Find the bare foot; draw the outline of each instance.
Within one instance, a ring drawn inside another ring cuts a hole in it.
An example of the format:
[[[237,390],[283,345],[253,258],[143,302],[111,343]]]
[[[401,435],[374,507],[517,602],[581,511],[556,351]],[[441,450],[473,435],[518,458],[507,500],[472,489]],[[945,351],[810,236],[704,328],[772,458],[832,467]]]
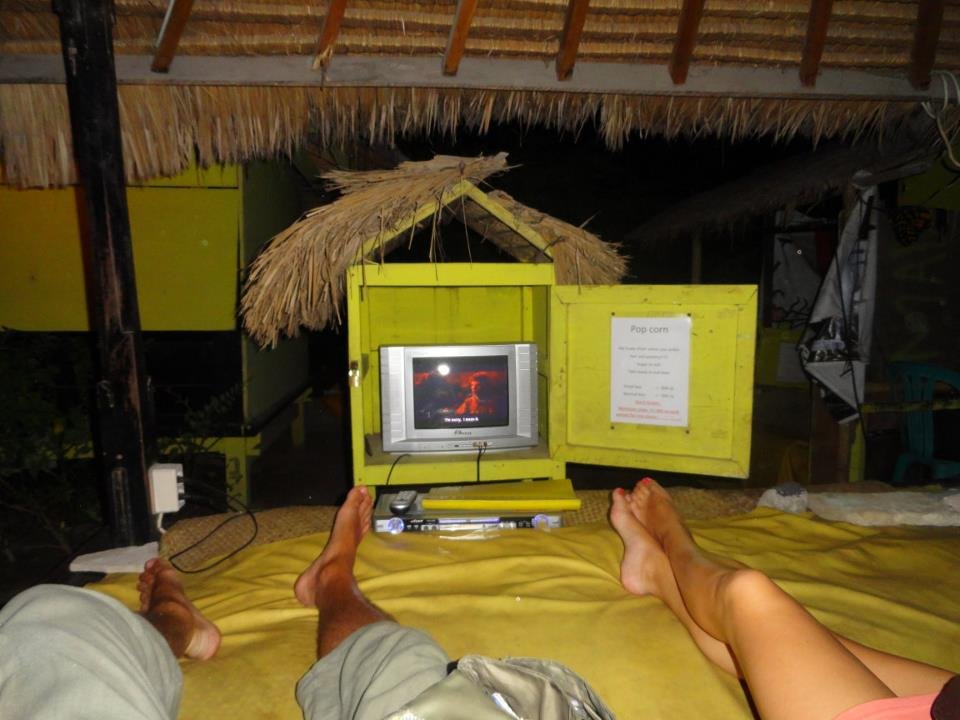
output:
[[[301,604],[308,607],[317,607],[316,597],[319,575],[323,568],[329,565],[338,565],[351,572],[356,559],[357,549],[362,538],[371,527],[372,521],[373,500],[367,488],[361,485],[350,490],[344,503],[337,512],[328,542],[320,554],[298,578],[294,586],[294,593]]]
[[[140,612],[166,639],[176,657],[186,657],[202,660],[211,659],[219,649],[221,638],[220,630],[202,615],[185,594],[178,573],[166,559],[154,558],[146,563],[138,581],[138,589],[140,593]]]
[[[666,576],[672,573],[668,560],[663,550],[634,514],[629,502],[629,494],[620,488],[613,491],[610,518],[611,524],[619,535],[624,545],[624,553],[621,565],[620,579],[625,589],[636,595],[645,595],[650,594],[662,599],[662,591],[665,582],[673,579]]]
[[[667,491],[653,479],[646,477],[637,483],[633,491],[627,495],[627,501],[631,512],[661,546],[667,542],[669,537],[679,531],[689,538],[689,534]]]

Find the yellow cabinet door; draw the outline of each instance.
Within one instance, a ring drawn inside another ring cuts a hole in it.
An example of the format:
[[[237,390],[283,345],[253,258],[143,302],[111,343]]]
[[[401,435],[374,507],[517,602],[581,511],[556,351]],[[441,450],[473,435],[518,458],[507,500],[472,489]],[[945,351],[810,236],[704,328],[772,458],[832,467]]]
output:
[[[757,303],[756,286],[620,286],[554,286],[551,300],[549,420],[551,456],[570,462],[743,478],[749,474]]]

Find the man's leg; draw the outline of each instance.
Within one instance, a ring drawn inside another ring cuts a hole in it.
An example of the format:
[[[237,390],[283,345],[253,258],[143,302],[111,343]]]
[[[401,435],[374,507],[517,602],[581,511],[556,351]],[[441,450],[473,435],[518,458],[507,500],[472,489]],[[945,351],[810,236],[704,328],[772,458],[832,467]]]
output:
[[[293,592],[304,606],[318,608],[317,662],[297,685],[297,697],[308,720],[367,719],[378,720],[399,709],[429,687],[446,677],[449,658],[426,633],[399,625],[367,599],[359,589],[353,572],[359,543],[371,527],[373,501],[366,486],[352,488],[338,512],[327,544],[320,554],[296,581]]]
[[[350,491],[343,505],[338,511],[330,537],[322,552],[298,578],[294,587],[296,597],[304,606],[319,608],[318,659],[326,656],[353,632],[367,625],[383,621],[392,621],[391,617],[369,602],[359,589],[354,574],[354,567],[359,543],[371,526],[373,500],[366,486],[358,486]]]
[[[664,489],[650,480],[636,487],[629,500],[636,515],[665,550],[685,606],[694,622],[719,641],[730,647],[742,670],[762,716],[767,720],[832,718],[843,711],[858,704],[895,695],[862,660],[760,571],[723,565],[702,553],[681,521]],[[950,674],[932,667],[927,692],[936,692]]]
[[[0,707],[4,718],[56,719],[81,715],[112,720],[175,718],[179,704],[182,676],[171,649],[177,643],[187,649],[196,638],[195,625],[205,623],[204,657],[216,651],[211,635],[219,641],[219,632],[201,616],[183,594],[175,573],[162,561],[140,578],[146,615],[141,617],[106,595],[85,589],[56,585],[38,585],[12,599],[0,613]],[[164,608],[159,626],[155,625],[158,609]]]
[[[140,613],[166,640],[176,658],[187,657],[192,659],[207,660],[213,657],[219,648],[221,637],[219,629],[202,615],[185,594],[178,573],[166,559],[154,558],[146,563],[138,581],[138,589],[140,593]]]

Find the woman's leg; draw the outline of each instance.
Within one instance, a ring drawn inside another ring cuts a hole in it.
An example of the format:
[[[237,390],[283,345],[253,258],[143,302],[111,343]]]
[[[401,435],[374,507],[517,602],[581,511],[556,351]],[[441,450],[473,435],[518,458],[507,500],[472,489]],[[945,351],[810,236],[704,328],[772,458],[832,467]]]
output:
[[[838,634],[834,634],[841,644],[861,661],[864,665],[898,696],[922,695],[939,692],[950,678],[956,674],[942,668],[888,653],[863,645]]]
[[[685,606],[694,622],[714,638],[730,647],[740,666],[762,717],[766,720],[826,720],[855,705],[896,694],[828,630],[763,574],[755,570],[723,566],[702,553],[680,520],[665,491],[658,485],[650,481],[637,486],[630,499],[640,520],[663,548],[669,561]]]
[[[654,573],[652,569],[670,564],[659,545],[641,525],[638,532],[623,516],[623,509],[627,508],[638,522],[643,515],[632,494],[619,489],[614,494],[611,511],[611,521],[624,540],[625,552],[621,575],[625,588],[639,595],[652,594],[664,601],[687,629],[704,655],[728,673],[743,677],[728,646],[708,634],[694,622],[683,601],[671,569],[668,576],[661,572]],[[954,674],[947,670],[925,663],[884,652],[864,645],[831,631],[838,641],[898,696],[918,695],[938,692]],[[731,569],[745,566],[734,561],[717,559],[718,564],[728,564]]]
[[[938,692],[954,674],[948,670],[897,655],[893,655],[862,644],[831,631],[833,636],[889,688],[898,696],[921,695]],[[627,502],[627,506],[636,518],[643,518],[644,510],[639,507],[632,492],[623,495]],[[699,639],[695,634],[694,638],[706,656],[716,662],[715,656],[723,657],[721,651],[715,647],[708,651],[705,646],[709,646],[709,642]],[[731,569],[747,567],[745,565],[723,558],[713,558],[719,565],[728,565]],[[681,616],[681,622],[694,622],[683,605],[683,614],[687,615],[687,621]],[[718,640],[706,635],[728,652],[729,648]],[[730,669],[725,662],[717,662],[718,665],[730,673]],[[661,597],[672,610],[675,605]],[[676,587],[676,581],[671,574],[671,579]],[[680,591],[677,587],[675,593],[679,596]],[[736,661],[735,657],[732,661],[735,667]]]
[[[665,603],[688,632],[702,653],[712,662],[726,672],[737,677],[742,676],[730,650],[726,645],[710,635],[693,620],[684,603],[666,555],[656,540],[651,536],[633,513],[629,503],[630,495],[621,489],[616,489],[613,493],[609,520],[624,544],[624,554],[621,566],[621,581],[625,589],[636,595],[653,595]]]

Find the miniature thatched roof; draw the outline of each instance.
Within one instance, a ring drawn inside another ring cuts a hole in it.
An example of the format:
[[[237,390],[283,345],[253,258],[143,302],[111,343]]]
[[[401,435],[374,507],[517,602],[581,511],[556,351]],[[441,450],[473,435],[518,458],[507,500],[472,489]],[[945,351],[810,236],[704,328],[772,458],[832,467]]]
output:
[[[960,6],[909,0],[858,0],[828,4],[826,16],[813,16],[810,0],[712,0],[704,4],[671,0],[499,0],[481,2],[388,0],[228,0],[174,0],[189,12],[172,43],[169,73],[150,72],[151,60],[172,34],[163,20],[168,1],[116,0],[114,32],[125,160],[130,180],[174,173],[196,163],[230,162],[287,152],[315,132],[322,143],[391,142],[397,135],[484,130],[493,122],[535,123],[574,133],[593,122],[614,149],[632,134],[751,136],[842,138],[880,131],[916,108],[918,100],[941,98],[939,86],[923,89],[931,68],[960,69]],[[49,0],[0,2],[0,179],[22,186],[62,185],[74,179],[58,24]],[[940,16],[920,22],[922,13],[940,7]]]
[[[558,283],[619,283],[626,271],[626,259],[618,253],[618,245],[606,242],[586,231],[522,205],[505,193],[496,192],[479,199],[499,212],[496,218],[475,202],[480,192],[473,184],[507,168],[505,153],[489,158],[436,157],[427,162],[404,162],[393,170],[357,172],[336,171],[323,176],[343,192],[338,200],[312,210],[272,239],[251,265],[241,301],[244,329],[262,346],[274,346],[282,336],[296,336],[301,328],[318,329],[340,322],[346,269],[354,263],[381,261],[397,243],[411,240],[417,225],[436,223],[447,204],[453,215],[520,261],[554,263]],[[436,233],[430,233],[430,243],[437,242]]]

